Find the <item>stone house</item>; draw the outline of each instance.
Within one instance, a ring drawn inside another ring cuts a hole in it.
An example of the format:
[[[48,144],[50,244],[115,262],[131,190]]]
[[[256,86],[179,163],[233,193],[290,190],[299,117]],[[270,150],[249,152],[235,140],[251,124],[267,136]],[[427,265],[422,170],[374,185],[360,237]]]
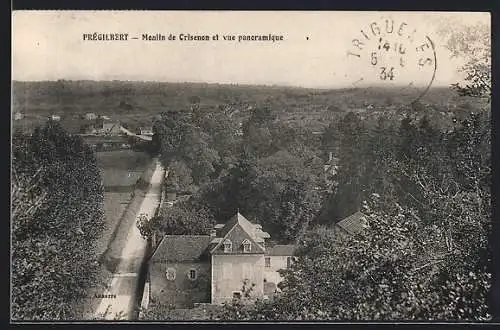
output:
[[[212,239],[209,235],[200,236],[196,235],[167,235],[163,239],[149,261],[150,296],[166,303],[178,306],[189,306],[198,302],[210,302],[210,276],[211,272],[210,261],[210,256],[208,252],[207,247]]]
[[[197,303],[206,303],[219,304],[234,298],[241,298],[244,281],[253,286],[253,295],[261,297],[272,294],[281,279],[277,271],[290,265],[294,250],[294,246],[288,245],[278,245],[271,248],[266,248],[265,240],[271,238],[269,234],[263,231],[261,226],[250,222],[238,212],[225,224],[218,224],[211,230],[209,235],[165,235],[149,259],[148,266],[149,296],[153,299],[178,307],[190,307]]]

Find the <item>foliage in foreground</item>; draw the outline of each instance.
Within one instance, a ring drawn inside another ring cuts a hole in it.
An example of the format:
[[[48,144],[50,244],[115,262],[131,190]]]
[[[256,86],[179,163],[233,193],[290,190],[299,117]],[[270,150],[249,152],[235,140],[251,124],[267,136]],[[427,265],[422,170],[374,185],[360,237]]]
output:
[[[103,190],[95,156],[90,148],[78,137],[68,135],[57,123],[49,122],[45,127],[36,129],[32,136],[16,134],[13,141],[12,190],[12,318],[18,320],[36,320],[71,319],[78,318],[78,307],[96,277],[98,266],[95,249],[95,244],[104,226],[102,206],[103,200]]]

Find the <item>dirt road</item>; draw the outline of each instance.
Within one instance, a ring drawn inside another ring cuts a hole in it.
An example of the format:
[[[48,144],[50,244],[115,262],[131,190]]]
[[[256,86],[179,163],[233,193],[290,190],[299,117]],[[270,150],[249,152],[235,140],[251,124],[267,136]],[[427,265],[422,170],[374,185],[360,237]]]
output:
[[[145,256],[147,244],[146,240],[142,238],[138,229],[134,223],[129,230],[127,238],[127,242],[121,254],[120,262],[107,290],[102,294],[105,296],[101,301],[95,313],[96,319],[106,319],[108,320],[121,319],[127,320],[132,318],[137,299],[136,295],[138,287],[140,269]],[[157,160],[156,167],[150,181],[150,186],[140,207],[136,215],[146,214],[149,218],[153,216],[159,204],[161,193],[161,185],[165,174],[165,170]]]

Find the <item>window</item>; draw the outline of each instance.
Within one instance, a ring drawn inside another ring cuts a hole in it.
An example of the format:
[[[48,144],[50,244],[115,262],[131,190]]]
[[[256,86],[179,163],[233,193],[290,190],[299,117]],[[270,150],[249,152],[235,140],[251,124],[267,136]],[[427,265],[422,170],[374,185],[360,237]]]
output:
[[[287,268],[289,268],[291,266],[292,262],[292,257],[287,257]]]
[[[232,244],[230,240],[225,240],[223,244],[224,246],[224,252],[231,252],[232,250]]]
[[[241,299],[241,292],[237,291],[233,292],[233,299]]]
[[[188,278],[191,280],[195,280],[197,277],[197,273],[195,269],[190,269],[188,273]]]
[[[167,268],[166,272],[166,276],[168,280],[175,280],[176,274],[176,270],[173,268]]]
[[[251,250],[251,245],[250,241],[246,240],[244,240],[242,244],[243,244],[243,251],[246,252],[250,252]]]
[[[267,268],[271,267],[271,258],[269,257],[265,257],[265,267]]]

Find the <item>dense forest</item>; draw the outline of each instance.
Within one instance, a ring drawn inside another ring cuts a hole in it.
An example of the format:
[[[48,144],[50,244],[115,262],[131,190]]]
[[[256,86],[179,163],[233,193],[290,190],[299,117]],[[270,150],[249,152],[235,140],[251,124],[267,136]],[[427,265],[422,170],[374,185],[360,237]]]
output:
[[[463,120],[454,122],[453,129],[444,131],[424,117],[418,121],[407,118],[398,121],[379,119],[376,125],[366,125],[355,113],[348,113],[338,123],[332,123],[320,137],[305,130],[289,127],[275,120],[271,109],[257,108],[241,126],[241,132],[234,132],[240,126],[223,113],[166,112],[155,127],[155,140],[164,163],[171,170],[166,189],[191,194],[191,198],[165,210],[163,216],[152,219],[147,230],[173,234],[206,234],[214,222],[229,218],[237,209],[263,226],[278,243],[298,243],[300,259],[285,275],[283,295],[245,314],[227,314],[228,318],[306,319],[487,319],[487,296],[490,278],[488,236],[491,229],[490,181],[491,145],[489,108],[480,109]],[[359,209],[369,217],[369,229],[363,237],[342,238],[333,234],[332,225]],[[337,172],[331,177],[324,171],[329,150],[339,159]]]

